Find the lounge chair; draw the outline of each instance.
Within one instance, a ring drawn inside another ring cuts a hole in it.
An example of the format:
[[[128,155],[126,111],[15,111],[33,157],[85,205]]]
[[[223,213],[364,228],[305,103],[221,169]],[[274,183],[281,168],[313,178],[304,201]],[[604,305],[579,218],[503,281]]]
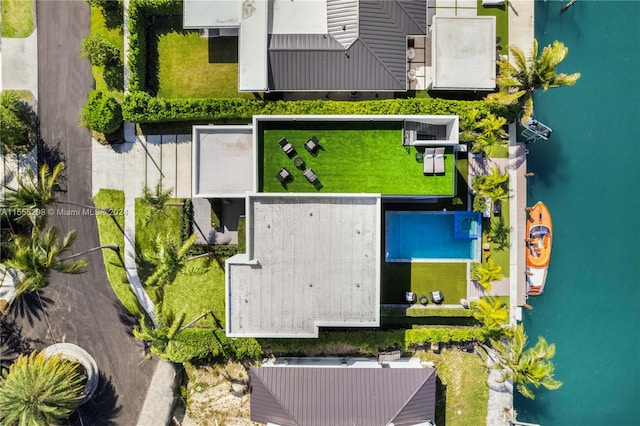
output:
[[[405,300],[406,302],[411,304],[416,302],[416,296],[414,292],[409,291],[405,291],[404,294]]]
[[[439,147],[435,149],[434,169],[434,173],[437,174],[444,174],[445,172],[445,165],[444,158],[445,148],[443,147]]]
[[[312,169],[308,168],[303,173],[306,178],[309,182],[313,184],[314,183],[318,180],[318,176],[314,173]]]
[[[293,178],[291,174],[286,168],[282,168],[275,177],[282,183],[286,183],[289,182],[293,180]]]
[[[435,149],[433,148],[426,148],[425,151],[423,158],[423,171],[425,175],[432,174],[434,173],[434,163]]]
[[[444,301],[444,297],[442,291],[433,291],[430,293],[431,299],[431,301],[436,304],[442,304]]]
[[[318,139],[314,136],[312,136],[304,145],[306,150],[314,156],[318,154],[317,153],[319,148],[319,143]]]
[[[283,138],[280,139],[279,144],[281,148],[286,155],[291,158],[292,156],[296,154],[296,152],[293,146],[289,143],[287,139],[283,137]]]

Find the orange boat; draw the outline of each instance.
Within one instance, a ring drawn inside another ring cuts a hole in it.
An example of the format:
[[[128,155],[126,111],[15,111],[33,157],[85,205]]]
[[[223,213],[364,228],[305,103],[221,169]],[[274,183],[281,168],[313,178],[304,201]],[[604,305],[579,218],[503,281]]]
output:
[[[537,202],[529,213],[526,225],[526,286],[528,295],[539,295],[543,293],[549,265],[552,243],[552,220],[548,208],[541,202]]]

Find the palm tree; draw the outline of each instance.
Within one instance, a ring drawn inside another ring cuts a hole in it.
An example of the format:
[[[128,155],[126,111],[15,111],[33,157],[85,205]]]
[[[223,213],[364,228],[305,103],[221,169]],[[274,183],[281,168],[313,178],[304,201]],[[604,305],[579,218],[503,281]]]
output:
[[[506,139],[508,136],[507,132],[503,129],[507,121],[505,117],[497,117],[493,114],[488,114],[485,118],[481,119],[477,124],[478,129],[480,129],[482,135],[491,134],[495,135],[498,139]]]
[[[150,259],[155,268],[154,273],[144,282],[148,286],[157,286],[174,281],[177,274],[185,267],[186,263],[202,256],[189,257],[189,253],[197,237],[194,234],[181,244],[173,237],[167,234],[161,234],[156,237],[155,245],[156,249]]]
[[[474,318],[482,323],[485,328],[490,331],[497,331],[502,330],[507,323],[508,317],[508,306],[500,299],[493,296],[481,297],[478,301],[472,303],[471,307],[472,307]]]
[[[10,211],[28,212],[30,214],[22,214],[18,215],[17,220],[22,222],[28,219],[37,226],[42,226],[46,217],[46,207],[54,203],[60,203],[73,205],[105,212],[112,214],[113,212],[111,208],[100,208],[76,202],[59,200],[55,191],[60,186],[61,175],[65,168],[64,162],[60,162],[51,170],[46,163],[40,169],[37,176],[29,167],[26,171],[26,177],[16,176],[17,184],[17,188],[7,187],[6,198],[3,203],[3,206]]]
[[[509,198],[506,184],[509,178],[507,173],[502,174],[497,167],[492,167],[490,174],[475,176],[472,182],[472,189],[478,194],[491,198],[491,202],[494,202],[498,200],[503,201]]]
[[[497,361],[491,368],[502,370],[502,381],[510,379],[515,383],[519,392],[526,398],[534,399],[535,395],[529,386],[533,385],[536,389],[542,386],[549,390],[556,390],[562,386],[562,382],[554,379],[554,366],[551,360],[555,355],[555,345],[548,343],[543,337],[539,337],[535,346],[525,350],[527,339],[523,325],[519,324],[512,334],[509,340],[505,341],[491,339],[491,344],[494,350],[494,354]]]
[[[533,94],[538,88],[545,91],[549,88],[574,85],[580,77],[580,73],[574,73],[569,75],[562,73],[556,73],[555,69],[565,58],[568,53],[568,49],[562,42],[556,41],[544,48],[540,56],[538,58],[538,43],[535,39],[531,56],[527,57],[521,49],[515,46],[510,46],[509,50],[513,64],[507,57],[497,61],[500,73],[496,80],[499,91],[488,95],[486,100],[507,105],[519,105],[521,112],[521,123],[527,123],[533,113]]]
[[[156,185],[153,191],[146,185],[143,188],[143,192],[141,200],[144,204],[146,204],[152,208],[151,214],[158,212],[162,212],[165,206],[168,202],[171,197],[173,191],[172,187],[165,190],[162,189],[162,183],[160,180]]]
[[[72,262],[61,258],[62,254],[68,251],[77,237],[76,231],[71,231],[60,241],[57,227],[51,227],[41,235],[41,231],[34,227],[30,236],[15,236],[12,256],[4,262],[9,267],[21,271],[23,276],[16,289],[16,298],[27,292],[33,292],[48,285],[48,278],[51,271],[72,274],[82,273],[87,264],[87,259],[82,259]]]
[[[41,353],[33,352],[28,356],[20,356],[17,360],[8,370],[4,370],[0,379],[0,423],[8,425],[39,425],[54,424],[69,417],[73,412],[77,403],[81,400],[84,387],[83,380],[78,369],[78,364],[56,357],[46,357]]]
[[[501,266],[495,265],[494,259],[490,259],[486,262],[486,266],[480,263],[474,263],[472,267],[471,278],[474,280],[488,292],[491,291],[491,282],[503,279],[502,268]]]
[[[57,197],[54,191],[59,185],[60,176],[64,168],[64,163],[60,162],[50,171],[49,167],[46,163],[41,167],[37,177],[31,168],[27,168],[26,173],[26,177],[15,176],[18,184],[17,188],[7,187],[6,199],[3,205],[8,209],[23,212],[29,212],[29,214],[21,214],[16,218],[19,222],[29,218],[34,224],[41,223],[40,219],[44,218],[44,214],[40,214],[48,205],[56,201]]]
[[[191,358],[184,358],[184,354],[180,353],[180,348],[174,339],[179,333],[191,327],[196,323],[208,315],[214,315],[212,311],[206,311],[188,323],[184,325],[185,313],[183,312],[175,316],[170,313],[163,320],[162,315],[157,315],[159,324],[156,328],[148,326],[145,322],[141,322],[139,326],[135,326],[133,330],[134,337],[145,342],[151,342],[150,351],[163,359],[175,362],[187,362]]]

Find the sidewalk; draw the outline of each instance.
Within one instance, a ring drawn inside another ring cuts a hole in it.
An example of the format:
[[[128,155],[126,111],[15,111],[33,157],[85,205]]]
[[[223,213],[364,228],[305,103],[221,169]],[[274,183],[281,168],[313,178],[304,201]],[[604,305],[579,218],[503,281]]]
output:
[[[38,87],[38,69],[37,28],[28,38],[9,38],[3,37],[1,47],[2,55],[0,61],[2,72],[0,90],[28,90],[32,92],[34,99],[34,106],[37,105]]]

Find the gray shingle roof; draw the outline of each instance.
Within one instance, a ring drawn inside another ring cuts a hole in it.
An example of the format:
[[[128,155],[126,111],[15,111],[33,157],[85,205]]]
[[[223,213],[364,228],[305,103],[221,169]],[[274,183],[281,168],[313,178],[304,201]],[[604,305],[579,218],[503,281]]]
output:
[[[395,426],[410,425],[435,420],[436,386],[436,374],[434,369],[391,368],[271,367],[251,367],[250,372],[251,388],[251,420],[265,424],[269,422],[283,426],[323,426],[340,425],[367,426],[386,425],[392,422]]]
[[[427,30],[426,17],[426,0],[359,0],[359,38],[347,49],[336,49],[342,46],[330,35],[308,35],[286,34],[272,35],[269,47],[269,88],[273,91],[319,90],[355,91],[360,90],[405,91],[407,87],[406,78],[406,35],[425,35]]]

